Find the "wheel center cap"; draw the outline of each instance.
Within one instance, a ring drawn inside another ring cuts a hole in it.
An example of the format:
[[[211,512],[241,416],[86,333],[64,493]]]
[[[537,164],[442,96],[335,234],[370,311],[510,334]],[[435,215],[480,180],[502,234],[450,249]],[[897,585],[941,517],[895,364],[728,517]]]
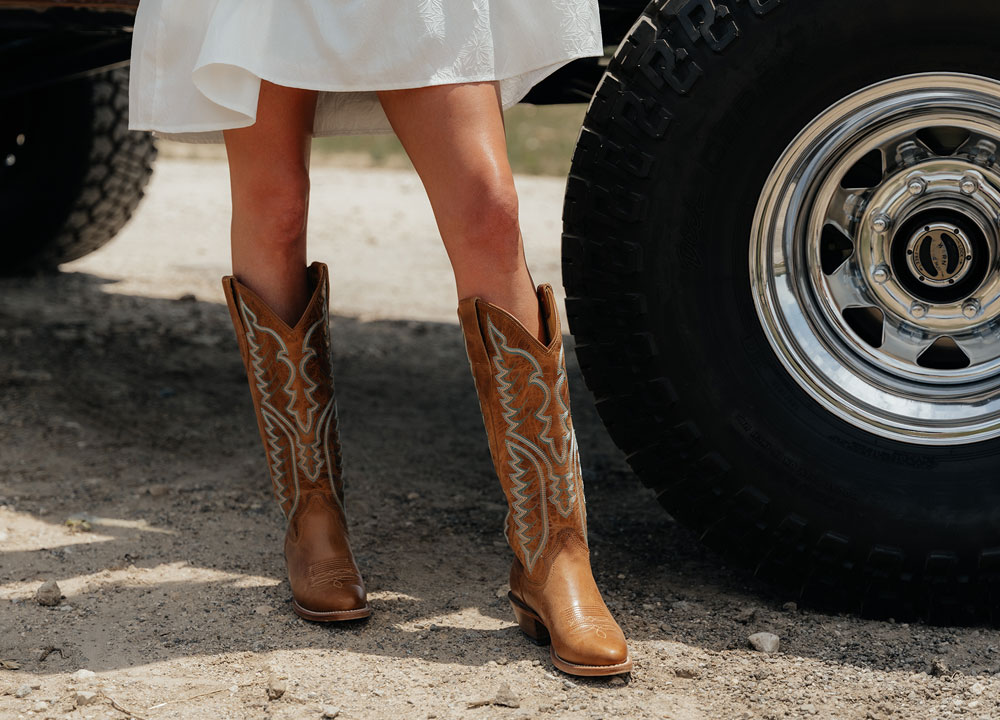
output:
[[[947,287],[953,285],[963,278],[970,270],[974,254],[973,244],[967,234],[959,227],[941,222],[936,222],[920,226],[912,235],[906,244],[906,259],[908,268],[918,282],[929,287]]]

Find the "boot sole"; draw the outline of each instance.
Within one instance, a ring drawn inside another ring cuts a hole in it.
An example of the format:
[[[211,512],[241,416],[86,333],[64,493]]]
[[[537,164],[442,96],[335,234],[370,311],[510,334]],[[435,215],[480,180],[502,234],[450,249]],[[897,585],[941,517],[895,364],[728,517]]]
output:
[[[314,611],[306,609],[301,606],[293,598],[292,605],[293,611],[302,618],[315,622],[334,622],[356,620],[366,618],[371,615],[371,609],[369,604],[361,608],[341,611]]]
[[[565,673],[578,676],[608,676],[622,674],[631,672],[633,665],[631,658],[627,658],[624,662],[612,665],[583,665],[569,662],[559,657],[551,643],[550,633],[538,614],[515,596],[512,592],[508,592],[508,598],[513,610],[518,625],[524,634],[537,645],[550,645],[550,659],[555,667]]]

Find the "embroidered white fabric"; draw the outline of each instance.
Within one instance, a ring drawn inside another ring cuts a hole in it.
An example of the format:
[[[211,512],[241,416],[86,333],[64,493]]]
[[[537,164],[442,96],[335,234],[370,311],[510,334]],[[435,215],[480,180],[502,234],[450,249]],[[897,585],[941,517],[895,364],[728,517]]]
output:
[[[221,130],[253,125],[261,79],[282,85],[320,90],[314,127],[315,136],[385,132],[391,131],[374,91],[489,80],[499,80],[504,108],[514,105],[540,80],[572,59],[603,54],[597,0],[271,0],[141,0],[135,22],[132,51],[129,115],[131,129],[157,131],[158,135],[188,142],[222,142]]]

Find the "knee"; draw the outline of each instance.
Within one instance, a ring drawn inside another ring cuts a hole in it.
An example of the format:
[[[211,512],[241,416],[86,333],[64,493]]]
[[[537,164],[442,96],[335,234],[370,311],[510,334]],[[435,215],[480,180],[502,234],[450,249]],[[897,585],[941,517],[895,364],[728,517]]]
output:
[[[473,255],[481,262],[488,262],[498,271],[512,270],[517,267],[521,256],[521,244],[518,211],[518,199],[512,178],[484,178],[467,186],[462,207],[458,243],[464,251]]]
[[[279,248],[297,245],[304,237],[307,219],[309,188],[309,181],[307,172],[286,171],[273,173],[268,177],[246,183],[239,198],[234,197],[234,209],[243,214],[254,228],[254,233],[260,241]]]

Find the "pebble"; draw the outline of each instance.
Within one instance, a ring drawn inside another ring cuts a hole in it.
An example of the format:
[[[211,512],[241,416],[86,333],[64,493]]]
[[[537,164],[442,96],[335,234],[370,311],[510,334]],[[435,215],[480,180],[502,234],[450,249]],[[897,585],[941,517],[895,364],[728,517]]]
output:
[[[98,697],[98,693],[91,691],[77,691],[74,696],[75,705],[79,706],[88,705],[94,703]]]
[[[23,684],[16,689],[14,693],[15,697],[19,698],[23,698],[28,696],[32,692],[32,688],[27,684]]]
[[[334,706],[329,705],[325,705],[321,707],[321,717],[327,720],[331,720],[338,717],[340,713],[340,709]]]
[[[277,700],[283,696],[287,689],[287,683],[285,679],[273,675],[268,678],[267,693],[268,700]]]
[[[697,679],[700,675],[699,671],[695,668],[691,667],[679,667],[675,669],[675,675],[680,678],[689,679]]]
[[[519,698],[514,693],[510,685],[505,683],[498,690],[492,701],[493,706],[498,706],[512,708],[520,708]]]
[[[952,674],[950,668],[941,660],[936,659],[932,661],[930,674],[938,677]]]
[[[806,704],[801,707],[802,712],[812,715],[817,714],[817,708],[812,704]]]
[[[973,695],[980,696],[984,691],[984,687],[981,683],[977,682],[970,687],[970,691]]]
[[[77,671],[71,674],[70,678],[75,681],[79,682],[92,680],[96,677],[96,673],[87,669],[78,669]]]
[[[766,632],[759,632],[753,634],[748,637],[749,644],[756,650],[768,654],[772,654],[778,651],[780,644],[780,638],[772,633]]]
[[[43,712],[48,709],[49,705],[46,701],[37,701],[32,707],[32,711],[36,713]]]
[[[685,610],[691,607],[691,603],[681,600],[671,603],[671,609],[676,611],[677,610]]]
[[[618,687],[626,685],[625,679],[620,676],[615,676],[609,681],[608,685]]]
[[[37,590],[35,594],[35,599],[41,606],[57,606],[61,601],[62,597],[62,593],[57,583],[53,579],[43,583]]]
[[[788,612],[795,612],[799,609],[796,602],[787,602],[782,605],[782,609]]]
[[[739,611],[735,616],[735,620],[743,624],[748,624],[753,621],[756,615],[756,608],[749,607],[751,608],[745,608]]]
[[[254,608],[254,613],[258,615],[266,615],[270,614],[273,610],[273,606],[261,604]]]

